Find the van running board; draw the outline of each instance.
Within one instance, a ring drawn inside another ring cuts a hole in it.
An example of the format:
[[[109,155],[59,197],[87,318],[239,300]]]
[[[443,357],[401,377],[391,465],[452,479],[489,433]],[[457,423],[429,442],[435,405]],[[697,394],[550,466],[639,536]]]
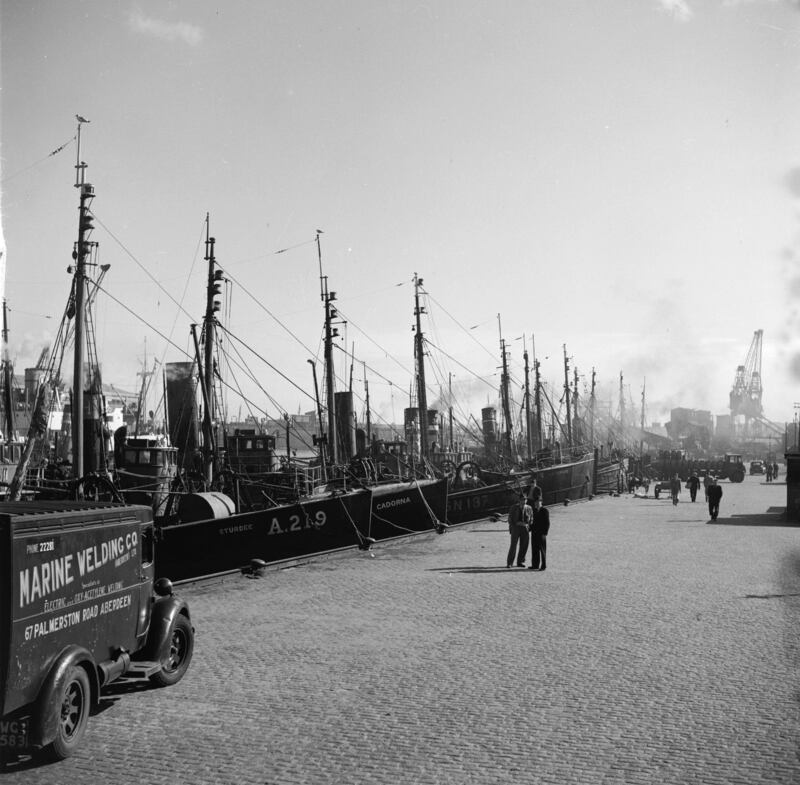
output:
[[[137,661],[131,663],[131,667],[123,674],[122,678],[148,678],[162,669],[162,665],[158,662],[146,661]]]

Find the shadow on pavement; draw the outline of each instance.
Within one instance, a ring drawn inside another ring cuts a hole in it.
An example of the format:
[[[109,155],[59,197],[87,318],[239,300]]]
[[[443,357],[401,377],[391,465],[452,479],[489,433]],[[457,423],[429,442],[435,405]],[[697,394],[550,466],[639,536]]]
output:
[[[50,761],[41,754],[21,753],[13,753],[7,750],[4,754],[0,752],[0,773],[10,773],[28,770],[54,764],[56,761]]]
[[[709,519],[706,524],[710,525],[758,526],[789,527],[798,527],[800,524],[794,521],[790,521],[785,518],[783,512],[779,514],[771,513],[740,515],[735,515],[728,517],[724,517],[713,520]]]
[[[148,680],[136,678],[126,679],[124,677],[102,688],[99,702],[91,707],[90,716],[94,717],[114,707],[118,703],[120,695],[157,689],[159,688]],[[0,749],[0,774],[22,771],[39,768],[57,763],[49,758],[44,751],[28,751],[16,753],[9,749]]]
[[[431,568],[426,571],[440,572],[463,573],[510,573],[515,572],[522,573],[529,570],[525,568],[514,567],[510,568],[503,566],[490,567],[484,566],[463,566],[459,567],[441,567]]]

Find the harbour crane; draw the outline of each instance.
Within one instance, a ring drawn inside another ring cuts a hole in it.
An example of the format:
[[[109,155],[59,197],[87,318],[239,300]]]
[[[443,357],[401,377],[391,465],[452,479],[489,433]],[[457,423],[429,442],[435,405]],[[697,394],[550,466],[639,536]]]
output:
[[[745,420],[745,431],[749,433],[749,427],[752,420],[760,420],[763,416],[762,398],[763,388],[761,377],[762,347],[763,330],[756,330],[745,359],[744,364],[737,366],[734,382],[730,395],[730,409],[732,417],[743,416]]]
[[[49,345],[45,345],[42,349],[34,369],[42,371],[46,370],[48,364],[47,362],[50,349]]]

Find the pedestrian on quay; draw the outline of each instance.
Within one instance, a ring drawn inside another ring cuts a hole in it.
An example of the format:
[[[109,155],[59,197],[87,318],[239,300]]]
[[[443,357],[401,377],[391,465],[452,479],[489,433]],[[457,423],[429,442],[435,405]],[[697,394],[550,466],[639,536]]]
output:
[[[679,475],[676,473],[670,482],[670,486],[672,501],[673,505],[677,505],[679,500],[678,498],[681,492],[681,481]]]
[[[705,494],[705,500],[707,503],[709,499],[708,494],[708,489],[712,481],[712,477],[710,473],[706,472],[703,479],[703,483]]]
[[[690,493],[691,502],[695,502],[698,490],[700,485],[700,481],[696,473],[694,471],[690,477],[687,483]]]
[[[518,499],[511,507],[508,514],[508,519],[510,539],[510,545],[507,558],[507,567],[511,568],[516,561],[518,567],[523,567],[529,545],[529,526],[533,514],[532,507],[528,504],[524,493],[520,493]]]
[[[768,483],[772,482],[773,476],[773,468],[772,463],[767,463],[766,468],[766,482]]]
[[[534,503],[537,499],[542,500],[542,490],[540,486],[538,486],[536,476],[533,475],[530,487],[529,487],[527,495],[527,502],[532,508]]]
[[[712,481],[707,490],[708,498],[709,513],[712,520],[716,520],[718,516],[720,503],[723,493],[721,486],[717,483],[716,478],[712,477]]]
[[[772,474],[773,476],[773,480],[777,480],[778,476],[779,468],[777,462],[774,462],[772,466],[773,470]]]
[[[531,537],[531,565],[528,569],[543,571],[546,569],[546,564],[547,536],[549,532],[550,524],[549,510],[542,505],[541,499],[534,501],[533,510],[532,521],[530,525]]]

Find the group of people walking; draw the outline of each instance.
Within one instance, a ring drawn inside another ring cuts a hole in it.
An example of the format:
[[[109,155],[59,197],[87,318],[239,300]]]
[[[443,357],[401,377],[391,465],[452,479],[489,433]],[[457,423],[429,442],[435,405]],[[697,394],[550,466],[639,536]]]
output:
[[[507,569],[515,566],[524,568],[529,546],[531,551],[531,563],[528,569],[542,571],[546,569],[547,536],[550,528],[549,510],[542,505],[542,490],[534,481],[527,494],[521,492],[517,500],[509,509],[508,520],[510,543],[507,558]],[[704,474],[702,481],[694,471],[686,483],[692,503],[696,501],[697,493],[702,483],[704,490],[710,518],[715,521],[718,517],[723,490],[714,475],[710,473]],[[677,472],[670,481],[670,488],[673,504],[676,505],[682,488],[682,482]],[[777,477],[777,465],[767,464],[767,482]]]
[[[541,489],[534,480],[528,494],[520,493],[518,499],[511,507],[508,514],[510,545],[507,558],[507,567],[525,567],[525,561],[530,545],[531,553],[531,564],[527,569],[544,571],[546,567],[547,536],[550,526],[549,510],[543,506]],[[715,521],[718,517],[723,491],[714,474],[706,473],[701,481],[696,472],[693,472],[686,483],[692,502],[695,502],[700,485],[703,485],[710,518]],[[677,472],[669,482],[673,505],[677,505],[682,486],[682,482]],[[766,478],[769,483],[778,477],[778,465],[774,463],[766,463]]]
[[[550,524],[549,511],[542,503],[541,489],[534,480],[528,495],[520,493],[518,499],[511,507],[508,514],[510,545],[507,558],[507,568],[515,566],[524,568],[529,545],[531,549],[531,563],[528,569],[544,571],[546,567],[547,536],[549,532]]]
[[[702,481],[705,492],[705,499],[709,506],[709,514],[711,519],[715,520],[719,513],[719,507],[723,492],[721,487],[718,483],[716,477],[712,474],[706,474]],[[677,505],[681,491],[682,483],[678,473],[670,481],[670,488],[673,505]],[[700,486],[701,482],[696,473],[692,473],[686,484],[690,492],[691,501],[695,503],[698,490]]]

